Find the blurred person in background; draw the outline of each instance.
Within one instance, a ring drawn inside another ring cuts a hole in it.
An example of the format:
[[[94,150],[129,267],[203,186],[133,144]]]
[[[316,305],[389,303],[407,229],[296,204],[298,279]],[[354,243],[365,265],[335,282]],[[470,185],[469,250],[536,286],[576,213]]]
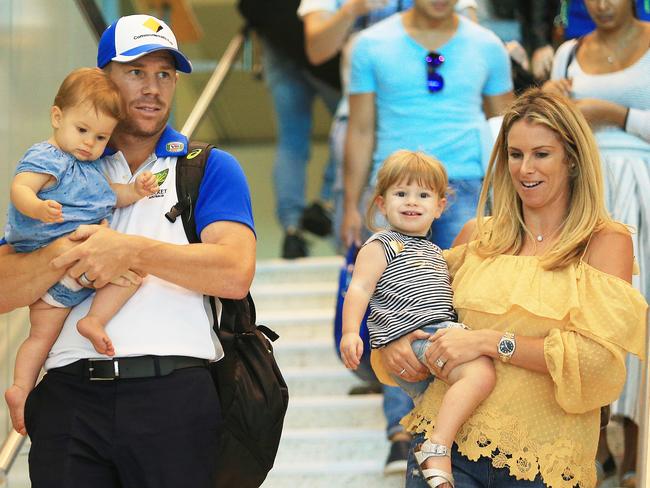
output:
[[[314,104],[318,97],[323,102],[330,114],[334,113],[340,98],[340,85],[338,57],[334,56],[331,60],[318,66],[312,65],[305,54],[303,23],[295,13],[301,0],[239,0],[239,11],[259,36],[263,47],[262,57],[264,78],[273,100],[277,126],[277,150],[274,162],[273,176],[278,220],[283,229],[284,235],[281,251],[282,258],[291,259],[308,256],[308,244],[303,234],[304,229],[321,237],[331,233],[331,218],[327,209],[331,206],[335,170],[334,161],[330,155],[323,176],[318,200],[307,206],[305,202],[306,171],[310,158],[311,138]]]

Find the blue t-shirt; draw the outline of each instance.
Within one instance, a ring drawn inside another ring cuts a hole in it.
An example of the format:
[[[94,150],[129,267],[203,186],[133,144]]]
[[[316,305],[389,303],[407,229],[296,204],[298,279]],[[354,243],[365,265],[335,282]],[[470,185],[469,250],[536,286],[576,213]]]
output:
[[[425,60],[428,51],[407,34],[402,22],[402,14],[397,14],[361,32],[353,48],[350,94],[374,93],[376,110],[376,145],[373,157],[372,183],[383,160],[397,149],[421,150],[437,158],[444,163],[451,179],[474,179],[483,177],[483,160],[488,154],[489,132],[482,107],[482,96],[500,95],[512,90],[511,71],[509,57],[501,41],[491,32],[460,16],[456,33],[437,50],[446,58],[437,71],[444,78],[445,86],[440,92],[430,93],[427,88],[427,66]]]
[[[18,163],[15,174],[30,172],[51,175],[56,181],[53,185],[38,192],[38,197],[42,200],[54,200],[61,204],[64,221],[60,223],[46,223],[21,214],[10,202],[5,233],[6,241],[12,245],[17,252],[29,252],[46,245],[52,241],[73,231],[81,224],[95,224],[109,218],[116,202],[116,197],[101,169],[100,161],[80,161],[47,142],[41,142],[32,146]]]

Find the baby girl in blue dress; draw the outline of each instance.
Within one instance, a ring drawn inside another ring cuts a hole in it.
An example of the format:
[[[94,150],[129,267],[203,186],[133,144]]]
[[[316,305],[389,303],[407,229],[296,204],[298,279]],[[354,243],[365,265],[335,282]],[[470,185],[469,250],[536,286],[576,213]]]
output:
[[[69,73],[60,87],[51,110],[52,137],[31,147],[19,162],[12,185],[5,239],[18,252],[32,252],[72,232],[81,224],[97,224],[110,219],[113,208],[127,206],[158,191],[157,179],[149,172],[143,172],[130,184],[111,183],[102,172],[99,160],[115,127],[124,113],[118,87],[98,68],[82,68]],[[13,384],[5,393],[14,429],[25,435],[24,406],[28,394],[33,388],[41,368],[71,308],[96,292],[87,276],[82,275],[80,282],[66,275],[41,298],[30,306],[30,333],[17,352]],[[78,322],[77,327],[81,335],[89,339],[98,353],[113,356],[115,352],[111,341],[104,329],[106,324],[138,288],[135,284],[127,287],[109,284],[97,291],[88,315]]]

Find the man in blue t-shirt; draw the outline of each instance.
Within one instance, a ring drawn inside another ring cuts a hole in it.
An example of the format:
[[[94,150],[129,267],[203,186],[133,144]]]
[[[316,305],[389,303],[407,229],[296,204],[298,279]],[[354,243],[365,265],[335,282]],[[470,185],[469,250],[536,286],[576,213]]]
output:
[[[413,7],[402,14],[395,15],[369,28],[359,35],[353,48],[351,76],[349,89],[350,115],[344,156],[344,217],[341,236],[349,242],[361,241],[362,219],[358,209],[365,189],[373,186],[376,173],[385,158],[397,149],[421,150],[439,159],[446,166],[455,194],[447,210],[432,228],[432,240],[442,248],[448,248],[466,220],[474,216],[484,170],[484,164],[489,154],[491,140],[486,118],[498,115],[512,99],[512,84],[509,58],[504,46],[492,32],[456,14],[454,10],[455,1],[435,3],[424,0],[415,0]]]
[[[31,439],[29,466],[32,487],[100,486],[104,487],[181,486],[213,488],[217,447],[222,427],[219,398],[206,364],[223,358],[223,349],[212,329],[212,318],[205,308],[204,294],[230,298],[244,298],[254,275],[256,244],[249,191],[243,171],[232,155],[214,149],[209,156],[194,210],[199,244],[189,244],[180,218],[170,223],[164,215],[179,200],[176,191],[176,161],[187,153],[188,139],[167,125],[179,72],[189,73],[193,67],[179,50],[172,30],[163,22],[146,14],[121,17],[104,32],[99,43],[97,63],[119,87],[127,114],[111,136],[109,153],[98,164],[112,181],[127,182],[145,170],[157,175],[160,191],[114,213],[110,228],[100,225],[81,226],[73,233],[31,253],[19,254],[0,239],[0,314],[34,302],[66,273],[86,287],[99,288],[109,282],[142,281],[139,289],[106,326],[117,353],[112,359],[101,355],[77,332],[76,323],[86,312],[93,297],[72,308],[44,366],[48,373],[29,395],[25,407],[26,427]]]

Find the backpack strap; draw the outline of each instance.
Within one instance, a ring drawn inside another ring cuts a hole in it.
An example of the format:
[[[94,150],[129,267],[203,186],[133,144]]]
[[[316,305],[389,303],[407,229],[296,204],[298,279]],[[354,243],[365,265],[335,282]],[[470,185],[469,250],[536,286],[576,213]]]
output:
[[[211,144],[195,141],[190,141],[187,155],[177,159],[176,167],[176,188],[179,201],[164,216],[171,222],[175,222],[177,218],[181,217],[186,236],[190,243],[201,243],[200,238],[197,234],[194,213],[194,209],[198,196],[200,186],[210,152],[215,146]],[[245,333],[254,332],[256,328],[255,324],[256,316],[254,303],[249,292],[246,298],[237,300],[218,298],[222,306],[222,323],[219,325],[219,318],[216,312],[216,299],[212,296],[208,296],[214,319],[214,328],[218,335],[220,329],[235,333]],[[265,326],[259,326],[267,337],[273,341],[279,336]]]
[[[171,223],[175,222],[177,217],[181,216],[186,235],[190,243],[200,243],[200,238],[196,232],[196,227],[194,213],[194,209],[198,196],[201,181],[203,177],[208,158],[211,151],[215,146],[210,144],[196,141],[189,142],[188,152],[185,156],[178,158],[176,166],[176,188],[179,201],[164,215]]]

